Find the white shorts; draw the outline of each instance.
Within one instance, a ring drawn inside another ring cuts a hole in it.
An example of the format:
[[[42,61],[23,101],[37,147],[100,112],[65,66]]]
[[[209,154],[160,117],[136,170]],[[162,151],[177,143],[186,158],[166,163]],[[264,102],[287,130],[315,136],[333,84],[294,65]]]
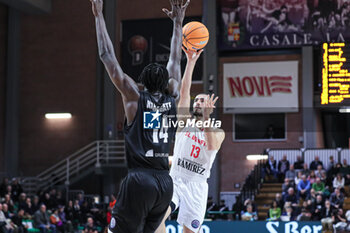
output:
[[[179,208],[179,211],[177,221],[180,225],[184,225],[191,230],[196,233],[200,228],[204,220],[205,215],[206,211],[208,192],[208,186],[207,182],[191,182],[181,178],[177,177],[173,177],[174,189],[172,201],[175,205],[175,209]]]

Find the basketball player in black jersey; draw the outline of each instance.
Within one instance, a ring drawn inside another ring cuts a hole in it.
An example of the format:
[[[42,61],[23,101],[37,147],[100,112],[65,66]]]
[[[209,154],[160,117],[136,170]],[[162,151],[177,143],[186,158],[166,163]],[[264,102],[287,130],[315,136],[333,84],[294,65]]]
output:
[[[168,116],[176,116],[175,98],[178,94],[178,89],[181,78],[181,71],[180,67],[182,36],[182,24],[189,1],[179,0],[170,0],[172,10],[162,9],[173,20],[173,34],[171,42],[170,58],[166,68],[158,64],[150,64],[144,68],[139,78],[140,82],[144,85],[146,91],[139,91],[137,84],[129,76],[125,74],[117,61],[112,43],[107,32],[103,15],[103,0],[90,0],[92,4],[92,9],[95,19],[99,55],[113,83],[121,94],[126,117],[124,128],[127,164],[128,164],[128,174],[122,183],[109,227],[109,232],[118,233],[153,233],[159,225],[171,201],[173,190],[173,184],[168,172],[168,156],[171,142],[175,132],[173,127],[163,128],[162,120],[166,120]],[[152,128],[154,123],[156,128]]]

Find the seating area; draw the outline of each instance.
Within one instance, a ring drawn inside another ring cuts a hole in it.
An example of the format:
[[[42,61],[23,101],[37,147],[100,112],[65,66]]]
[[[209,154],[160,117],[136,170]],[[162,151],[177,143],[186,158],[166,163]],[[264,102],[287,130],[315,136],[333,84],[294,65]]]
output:
[[[245,200],[242,215],[242,220],[306,221],[321,221],[325,231],[336,229],[337,231],[350,230],[348,222],[350,222],[350,167],[347,161],[350,156],[349,150],[314,150],[274,150],[268,151],[269,156],[261,168],[261,177],[262,181],[256,195],[251,199]]]

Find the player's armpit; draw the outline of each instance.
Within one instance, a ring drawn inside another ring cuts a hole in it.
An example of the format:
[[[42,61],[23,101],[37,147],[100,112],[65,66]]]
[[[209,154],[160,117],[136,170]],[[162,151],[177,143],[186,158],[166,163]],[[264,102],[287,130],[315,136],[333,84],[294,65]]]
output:
[[[213,129],[213,133],[215,134],[215,141],[213,147],[212,145],[212,150],[216,150],[216,151],[220,150],[221,145],[225,138],[225,132],[221,129]]]

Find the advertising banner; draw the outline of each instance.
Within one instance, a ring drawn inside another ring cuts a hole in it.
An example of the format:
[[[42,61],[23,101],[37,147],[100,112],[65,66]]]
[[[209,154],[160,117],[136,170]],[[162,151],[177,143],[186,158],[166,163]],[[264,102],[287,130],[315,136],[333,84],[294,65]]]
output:
[[[349,1],[325,0],[288,0],[284,1],[276,0],[267,1],[263,0],[218,0],[220,20],[220,35],[218,39],[220,50],[252,49],[261,48],[278,48],[299,47],[305,45],[317,45],[323,42],[344,42],[350,38],[350,32],[349,28],[350,22],[350,6]]]
[[[225,113],[255,113],[278,112],[298,112],[298,61],[282,61],[280,62],[259,62],[237,63],[227,63],[223,64],[223,92],[224,94],[223,105]]]
[[[295,222],[297,221],[288,222],[268,221],[270,222],[262,221],[251,222],[243,221],[205,221],[201,227],[198,233],[235,233],[239,232],[246,233],[322,233],[322,227],[321,222]],[[178,225],[176,221],[166,221],[166,233],[183,233],[183,226]]]

